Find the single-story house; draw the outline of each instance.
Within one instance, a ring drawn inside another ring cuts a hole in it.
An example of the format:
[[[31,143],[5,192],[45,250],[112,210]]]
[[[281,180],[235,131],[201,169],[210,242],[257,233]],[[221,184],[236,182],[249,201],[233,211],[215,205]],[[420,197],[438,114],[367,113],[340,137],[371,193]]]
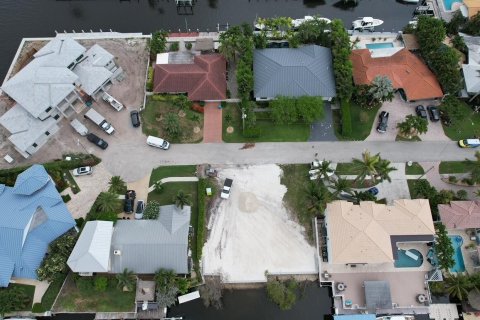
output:
[[[463,64],[462,69],[464,77],[465,86],[465,90],[468,95],[473,96],[480,94],[480,37],[471,36],[464,34],[460,34],[462,37],[468,49],[468,64]]]
[[[173,270],[179,274],[187,274],[189,270],[188,237],[191,213],[191,209],[188,205],[181,209],[173,205],[160,206],[160,213],[157,220],[119,220],[115,223],[102,221],[91,221],[87,222],[67,262],[72,271],[87,276],[96,273],[122,273],[125,267],[137,274],[153,274],[160,268]]]
[[[42,165],[34,165],[20,174],[19,174],[13,188],[0,183],[0,203],[2,207],[0,214],[0,287],[7,287],[12,277],[20,278],[37,279],[36,272],[44,257],[51,242],[75,226],[75,222],[57,190],[54,183]]]
[[[393,263],[398,257],[397,243],[414,242],[426,243],[434,240],[435,230],[428,200],[422,199],[414,200],[395,200],[392,206],[370,202],[362,202],[358,205],[345,201],[335,201],[328,204],[325,213],[325,222],[328,240],[328,264],[362,264]]]
[[[155,64],[154,71],[154,81],[153,92],[158,93],[187,93],[188,98],[193,101],[205,101],[209,100],[218,101],[226,99],[227,82],[226,81],[226,59],[220,54],[204,54],[202,55],[196,55],[193,59],[193,63],[169,64],[168,59],[160,63]]]
[[[394,88],[403,90],[408,101],[424,100],[441,98],[443,95],[440,85],[432,71],[416,56],[406,49],[402,49],[390,56],[372,57],[372,53],[367,49],[360,49],[358,50],[353,50],[351,56],[351,60],[353,64],[353,76],[355,85],[365,85],[369,84],[378,76],[387,76],[392,82]]]
[[[315,45],[309,45],[298,48],[278,48],[258,49],[254,51],[253,72],[254,70],[254,96],[256,100],[271,100],[278,96],[298,97],[303,96],[320,96],[327,100],[331,100],[336,94],[333,65],[331,49]]]
[[[57,123],[64,117],[69,117],[79,112],[81,108],[75,106],[83,106],[82,96],[97,96],[121,70],[114,62],[114,57],[99,45],[95,45],[88,50],[73,39],[66,35],[58,35],[33,55],[33,60],[10,78],[3,83],[1,90],[17,103],[0,117],[0,124],[6,128],[11,134],[9,138],[19,153],[26,158],[38,151],[59,128]]]

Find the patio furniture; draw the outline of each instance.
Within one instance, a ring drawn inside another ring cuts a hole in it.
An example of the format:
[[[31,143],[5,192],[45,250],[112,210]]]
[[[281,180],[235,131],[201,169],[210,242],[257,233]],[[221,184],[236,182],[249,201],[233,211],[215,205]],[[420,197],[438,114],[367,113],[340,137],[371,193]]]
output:
[[[417,301],[420,303],[425,303],[427,300],[426,296],[423,294],[418,294],[417,297]]]
[[[348,287],[342,282],[338,282],[340,283],[337,283],[336,287],[338,291],[343,291]]]
[[[349,300],[345,300],[345,306],[348,307],[352,306],[353,302],[352,301],[348,299]]]
[[[8,163],[11,164],[14,160],[11,156],[7,154],[7,155],[4,156],[4,160]]]

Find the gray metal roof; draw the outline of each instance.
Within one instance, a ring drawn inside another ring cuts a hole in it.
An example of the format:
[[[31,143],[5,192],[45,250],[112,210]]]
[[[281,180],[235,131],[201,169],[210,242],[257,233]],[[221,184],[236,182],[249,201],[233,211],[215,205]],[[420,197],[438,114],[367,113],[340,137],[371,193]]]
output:
[[[469,61],[468,61],[470,65],[474,64],[475,65],[480,65],[480,37],[470,36],[465,34],[459,33],[462,36],[465,43],[468,49],[468,57]]]
[[[364,281],[365,294],[366,302],[366,306],[369,311],[374,311],[377,309],[392,309],[392,304],[391,295],[389,283],[386,281]]]
[[[113,230],[113,222],[109,221],[90,221],[86,223],[73,250],[68,259],[67,263],[73,272],[100,272],[105,273],[109,271],[110,248]]]
[[[306,96],[313,96],[332,97],[336,96],[331,50],[327,48],[314,45],[310,45],[298,48],[278,48],[255,50],[253,67],[254,69],[254,96],[258,98],[263,97],[273,98],[277,96],[289,96],[293,97]]]
[[[112,239],[111,252],[110,256],[111,260],[111,273],[121,273],[126,267],[138,274],[154,274],[159,268],[172,269],[177,273],[184,274],[188,273],[188,236],[191,212],[191,208],[187,205],[181,210],[172,205],[160,206],[160,215],[158,220],[118,220],[115,226]],[[120,250],[118,255],[113,254],[114,250]]]
[[[468,64],[469,65],[464,64],[462,67],[466,89],[469,94],[476,94],[480,92],[480,65]]]
[[[50,117],[43,121],[33,117],[30,113],[21,106],[17,104],[0,117],[0,124],[6,128],[11,134],[9,140],[19,149],[23,151],[27,150],[33,143],[37,141],[40,136],[53,127],[57,128],[56,121]]]

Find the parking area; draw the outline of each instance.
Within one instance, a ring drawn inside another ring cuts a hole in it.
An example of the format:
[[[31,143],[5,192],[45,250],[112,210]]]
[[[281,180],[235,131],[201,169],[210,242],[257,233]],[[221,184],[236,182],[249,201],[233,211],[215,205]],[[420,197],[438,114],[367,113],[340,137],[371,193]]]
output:
[[[225,281],[233,283],[260,282],[266,281],[265,272],[272,274],[313,274],[317,272],[315,258],[315,249],[305,240],[302,227],[290,218],[289,214],[283,204],[283,196],[286,191],[286,187],[280,183],[281,169],[276,165],[260,165],[256,166],[228,167],[220,170],[219,177],[221,184],[227,177],[233,179],[232,191],[229,199],[225,200],[220,199],[217,205],[211,210],[208,225],[209,236],[203,250],[203,256],[202,261],[204,274],[220,274]]]
[[[404,121],[406,116],[410,114],[415,114],[415,106],[422,104],[425,108],[429,105],[433,105],[438,106],[440,102],[432,100],[428,101],[412,102],[406,102],[401,99],[399,94],[397,93],[391,102],[385,102],[379,110],[376,118],[372,127],[370,135],[365,139],[368,141],[395,141],[398,133],[397,124]],[[441,122],[433,122],[428,119],[428,132],[419,136],[422,141],[449,141],[450,139],[445,134]],[[383,111],[389,112],[389,118],[386,133],[378,133],[376,130],[378,123],[378,115]]]
[[[84,105],[81,111],[70,118],[61,120],[59,126],[61,127],[37,153],[27,159],[23,158],[13,147],[7,139],[10,134],[2,127],[0,131],[0,155],[10,154],[14,159],[14,163],[8,164],[4,161],[0,161],[0,168],[46,162],[61,158],[63,154],[74,152],[91,153],[103,158],[109,150],[102,150],[91,143],[84,137],[80,136],[68,123],[75,118],[82,122],[90,131],[108,142],[110,146],[120,143],[130,143],[134,144],[145,139],[140,128],[133,128],[130,119],[130,110],[137,109],[143,106],[145,82],[145,76],[148,60],[147,39],[98,39],[94,40],[78,40],[81,44],[88,48],[97,43],[114,55],[116,64],[123,69],[124,73],[120,79],[114,79],[112,85],[106,90],[126,107],[119,112],[101,99],[93,103],[92,107],[106,118],[115,128],[115,133],[111,136],[102,131],[98,126],[83,116],[89,108]],[[0,100],[0,115],[7,111],[14,104],[7,98],[3,96]]]

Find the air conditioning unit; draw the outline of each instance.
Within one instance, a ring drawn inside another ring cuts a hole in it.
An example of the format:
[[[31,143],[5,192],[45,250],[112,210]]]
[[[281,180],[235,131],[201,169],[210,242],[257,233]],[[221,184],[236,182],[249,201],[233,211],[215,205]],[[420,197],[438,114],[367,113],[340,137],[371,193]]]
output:
[[[113,254],[114,252],[114,255],[119,255],[117,256],[121,255],[121,250],[114,250]]]

